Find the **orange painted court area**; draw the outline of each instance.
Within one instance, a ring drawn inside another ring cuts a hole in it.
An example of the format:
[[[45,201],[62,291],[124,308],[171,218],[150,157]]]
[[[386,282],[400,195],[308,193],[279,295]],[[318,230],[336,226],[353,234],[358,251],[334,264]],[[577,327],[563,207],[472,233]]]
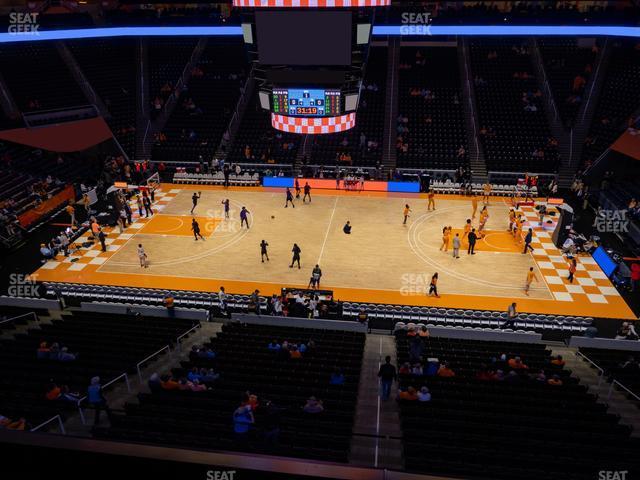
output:
[[[475,251],[498,252],[508,252],[517,253],[523,251],[523,245],[517,243],[514,239],[513,235],[506,231],[486,230],[483,232],[484,236],[476,241]],[[458,232],[461,239],[462,246],[460,247],[466,249],[468,246],[468,241],[465,237],[463,240],[464,229],[453,229],[452,232],[451,239],[449,243],[449,250],[452,250],[452,240]]]
[[[183,215],[172,215],[156,214],[149,218],[149,219],[139,231],[140,233],[149,234],[187,236],[193,236],[192,225],[192,219],[195,218],[199,225],[202,236],[207,237],[211,235],[220,223],[222,219],[207,217]]]

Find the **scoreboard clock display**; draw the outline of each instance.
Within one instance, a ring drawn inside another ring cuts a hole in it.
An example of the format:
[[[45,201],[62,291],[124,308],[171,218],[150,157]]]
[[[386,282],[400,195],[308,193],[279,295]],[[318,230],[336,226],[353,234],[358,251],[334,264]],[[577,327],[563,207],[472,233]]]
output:
[[[316,89],[290,89],[274,88],[272,93],[273,109],[273,113],[291,116],[314,117],[337,116],[341,114],[341,92],[338,90]]]

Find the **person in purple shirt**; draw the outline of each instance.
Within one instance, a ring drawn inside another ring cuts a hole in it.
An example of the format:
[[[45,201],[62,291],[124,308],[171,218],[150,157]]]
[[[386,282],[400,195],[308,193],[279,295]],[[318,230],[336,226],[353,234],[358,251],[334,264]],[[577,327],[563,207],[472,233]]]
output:
[[[249,230],[248,215],[250,212],[243,206],[240,212],[241,224],[241,229],[243,225],[244,224],[246,223],[247,230],[248,228]]]

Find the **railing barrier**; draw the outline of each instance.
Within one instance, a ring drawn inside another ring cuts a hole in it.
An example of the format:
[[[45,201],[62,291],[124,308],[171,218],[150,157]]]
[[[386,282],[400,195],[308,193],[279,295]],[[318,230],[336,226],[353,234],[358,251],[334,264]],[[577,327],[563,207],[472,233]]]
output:
[[[28,313],[17,316],[0,321],[0,325],[7,323],[12,322],[20,318],[26,317],[29,316],[33,316],[36,321],[39,321],[39,317],[34,313],[36,312],[28,312]]]
[[[640,401],[640,397],[622,384],[616,380],[613,380],[609,389],[607,399],[610,399],[613,392],[614,387],[616,384],[637,400]]]
[[[136,368],[138,373],[139,379],[142,384],[143,380],[143,379],[140,366],[145,363],[154,357],[166,350],[170,353],[171,351],[170,347],[171,346],[167,345],[162,348],[154,353],[150,355],[141,361],[137,363]]]
[[[60,430],[63,435],[66,435],[66,431],[63,423],[61,415],[57,415],[53,417],[38,425],[30,430],[32,432],[38,431],[39,429],[52,422],[57,420]]]
[[[601,386],[601,384],[604,377],[604,369],[599,366],[585,355],[579,351],[576,351],[576,356],[582,357],[585,360],[589,363],[599,371],[599,373],[598,390]]]
[[[181,335],[177,337],[176,341],[176,345],[177,345],[179,351],[182,352],[181,342],[184,337],[185,337],[197,329],[202,327],[201,323],[198,323]]]

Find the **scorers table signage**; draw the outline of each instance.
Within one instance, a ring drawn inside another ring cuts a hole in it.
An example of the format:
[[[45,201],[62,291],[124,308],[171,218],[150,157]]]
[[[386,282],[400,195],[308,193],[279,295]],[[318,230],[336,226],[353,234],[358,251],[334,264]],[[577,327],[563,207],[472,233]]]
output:
[[[273,113],[291,116],[313,117],[338,116],[341,114],[341,94],[339,90],[314,89],[290,89],[274,88],[272,93]]]

